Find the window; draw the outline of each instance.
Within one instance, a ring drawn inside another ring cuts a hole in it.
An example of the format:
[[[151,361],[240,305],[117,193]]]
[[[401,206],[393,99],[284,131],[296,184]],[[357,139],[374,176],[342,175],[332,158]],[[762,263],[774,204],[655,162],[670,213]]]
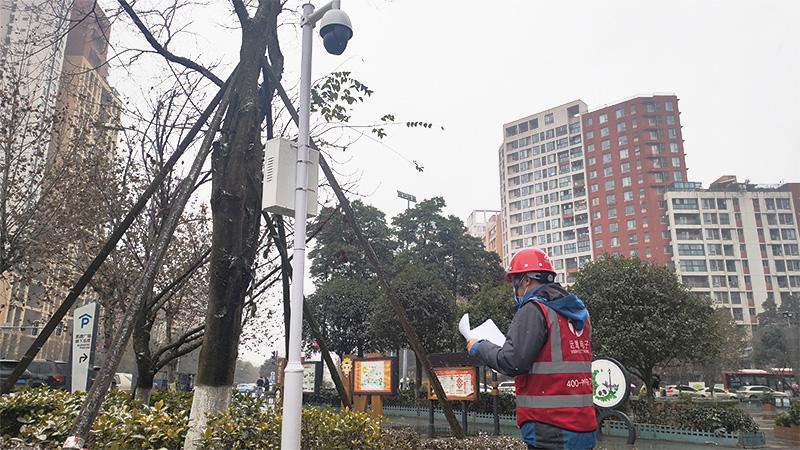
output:
[[[618,224],[615,222],[609,224],[609,232],[617,232],[618,230]]]
[[[608,140],[605,140],[601,141],[601,148],[602,150],[606,150],[610,149],[610,141]]]
[[[598,191],[598,184],[591,184],[590,187],[590,192],[594,192]]]
[[[669,128],[668,131],[668,135],[670,139],[675,139],[677,138],[677,134],[675,129],[673,128]]]
[[[612,237],[610,243],[611,246],[614,247],[618,247],[619,245],[619,241],[618,237]]]
[[[590,153],[594,151],[595,149],[595,148],[594,144],[590,143],[591,144],[587,144],[586,149],[587,153]]]
[[[733,319],[737,321],[743,321],[743,312],[742,308],[733,308],[732,311]]]
[[[672,198],[672,205],[674,209],[683,209],[694,210],[698,209],[698,202],[696,198]]]
[[[623,132],[626,130],[626,126],[625,122],[619,122],[617,125],[617,132]]]
[[[616,203],[616,196],[613,194],[611,194],[606,196],[606,204],[608,205],[612,205]]]
[[[654,102],[648,102],[646,104],[645,103],[646,111],[651,113],[656,111],[656,106]]]
[[[625,191],[623,194],[623,200],[626,201],[630,201],[633,199],[633,195],[632,191]]]
[[[636,229],[636,221],[635,219],[634,219],[627,220],[626,225],[626,226],[628,230],[632,230]]]
[[[793,229],[781,229],[781,236],[783,240],[795,240],[797,239],[797,235],[795,230]]]
[[[617,217],[617,213],[616,208],[609,208],[607,212],[607,216],[610,218],[614,218]]]
[[[628,240],[629,244],[634,244],[638,242],[638,235],[636,234],[631,234],[628,236]]]
[[[768,199],[765,199],[765,205],[767,210],[774,210],[775,208],[775,199],[770,198],[766,198]]]
[[[594,132],[591,130],[590,130],[586,132],[586,139],[593,139],[594,137]]]
[[[723,275],[712,275],[711,278],[712,283],[712,287],[727,287],[727,277]]]
[[[702,206],[702,209],[716,209],[716,204],[715,199],[702,199],[701,202]]]
[[[673,167],[681,167],[681,162],[679,157],[672,157],[671,162]]]
[[[674,111],[674,107],[672,102],[671,101],[667,101],[666,103],[665,101],[665,110],[669,112],[673,112]]]
[[[544,116],[544,123],[547,124],[552,124],[554,120],[553,115],[552,113],[549,113]]]
[[[598,248],[602,248],[603,246],[603,240],[595,240],[595,247]]]
[[[588,128],[589,127],[593,125],[593,121],[591,117],[590,117],[585,120],[585,124]]]
[[[618,138],[618,145],[625,145],[628,143],[628,139],[626,135],[620,135]]]
[[[626,205],[624,208],[626,217],[634,214],[634,209],[633,205]]]
[[[727,200],[725,199],[717,199],[717,208],[721,210],[723,210],[727,209]]]
[[[558,127],[555,129],[556,136],[562,136],[567,134],[568,132],[567,125],[563,125]]]
[[[603,154],[602,159],[602,160],[604,164],[609,163],[610,163],[612,159],[612,155],[609,153]]]
[[[605,181],[604,188],[605,186],[605,190],[613,190],[615,186],[614,179]],[[625,185],[623,179],[623,186]]]
[[[597,176],[597,174],[596,170],[591,170],[589,173],[589,178],[596,178]]]
[[[588,165],[595,165],[596,163],[596,158],[594,157],[590,157],[588,160]]]
[[[626,149],[622,149],[619,151],[619,155],[620,159],[625,159],[629,157],[629,151]]]
[[[671,115],[670,116],[666,116],[666,123],[669,125],[674,125],[675,123],[675,117]]]
[[[791,209],[791,203],[790,199],[786,198],[777,198],[776,201],[777,209]]]
[[[705,260],[680,260],[679,264],[681,272],[703,272],[707,271],[706,264]]]
[[[671,153],[679,153],[679,149],[678,144],[673,142],[669,144]]]
[[[630,163],[626,162],[620,165],[620,168],[622,173],[626,173],[630,172]]]
[[[719,229],[710,228],[704,230],[705,237],[706,239],[710,239],[719,240],[720,236]]]
[[[705,254],[703,244],[678,244],[678,254],[681,256],[704,256]]]
[[[625,112],[624,108],[620,108],[616,110],[615,111],[615,117],[618,119],[624,117],[624,112]]]
[[[607,123],[608,119],[607,114],[603,114],[599,116],[599,122],[600,124]]]
[[[601,137],[605,137],[609,135],[609,131],[607,127],[604,127],[600,129],[600,133]]]
[[[624,177],[622,180],[622,185],[623,187],[627,187],[631,186],[631,177]]]

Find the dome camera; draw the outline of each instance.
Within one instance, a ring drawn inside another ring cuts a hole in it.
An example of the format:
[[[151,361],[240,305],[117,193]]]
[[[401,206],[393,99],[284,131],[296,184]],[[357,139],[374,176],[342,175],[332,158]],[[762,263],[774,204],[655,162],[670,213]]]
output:
[[[339,9],[331,9],[324,14],[321,20],[320,35],[323,40],[325,49],[331,54],[337,55],[341,55],[346,48],[348,42],[353,35],[351,23],[347,14]]]

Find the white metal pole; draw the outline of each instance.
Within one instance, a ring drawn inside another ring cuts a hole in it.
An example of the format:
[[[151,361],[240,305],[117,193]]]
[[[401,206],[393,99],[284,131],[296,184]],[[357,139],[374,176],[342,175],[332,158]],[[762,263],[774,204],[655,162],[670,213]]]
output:
[[[302,27],[301,76],[299,94],[299,123],[294,220],[293,269],[290,303],[291,316],[288,335],[289,343],[285,376],[281,446],[282,450],[300,450],[301,436],[302,392],[303,367],[301,363],[302,317],[303,309],[306,224],[307,206],[307,185],[309,156],[310,110],[313,22],[306,20]],[[303,14],[306,19],[314,12],[314,6],[306,3],[303,7]]]

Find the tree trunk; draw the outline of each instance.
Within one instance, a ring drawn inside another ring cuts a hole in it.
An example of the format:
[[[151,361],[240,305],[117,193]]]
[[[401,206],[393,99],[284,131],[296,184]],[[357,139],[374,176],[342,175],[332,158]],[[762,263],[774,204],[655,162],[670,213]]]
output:
[[[153,385],[154,373],[152,369],[154,364],[150,347],[151,332],[151,328],[147,326],[146,311],[140,311],[137,316],[133,331],[133,348],[135,357],[137,372],[137,384],[135,394],[135,399],[141,400],[145,404],[149,404],[149,398]],[[145,303],[149,302],[152,295],[148,295],[146,299]]]
[[[260,113],[258,107],[258,81],[268,39],[277,27],[277,16],[281,7],[280,2],[262,0],[254,18],[243,21],[239,71],[232,85],[231,104],[225,120],[222,144],[214,149],[212,156],[212,248],[210,262],[209,298],[203,343],[199,358],[194,397],[184,449],[195,450],[205,429],[207,414],[224,410],[229,406],[242,323],[242,311],[246,294],[253,280],[253,265],[256,256],[260,223],[263,147],[260,138]]]
[[[137,385],[135,393],[135,399],[140,401],[146,405],[149,404],[151,392],[152,392],[154,381],[154,373],[150,370],[143,372],[138,372],[138,378]]]

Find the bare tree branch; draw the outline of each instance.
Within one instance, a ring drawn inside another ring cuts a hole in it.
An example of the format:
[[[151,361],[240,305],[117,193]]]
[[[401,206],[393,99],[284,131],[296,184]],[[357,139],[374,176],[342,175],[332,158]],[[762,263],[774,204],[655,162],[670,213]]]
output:
[[[196,71],[212,81],[219,86],[223,85],[224,81],[215,75],[208,69],[194,61],[184,57],[178,56],[169,51],[158,42],[148,28],[142,21],[129,3],[125,0],[118,0],[118,2],[128,15],[154,50],[163,56],[167,60],[191,69]]]

